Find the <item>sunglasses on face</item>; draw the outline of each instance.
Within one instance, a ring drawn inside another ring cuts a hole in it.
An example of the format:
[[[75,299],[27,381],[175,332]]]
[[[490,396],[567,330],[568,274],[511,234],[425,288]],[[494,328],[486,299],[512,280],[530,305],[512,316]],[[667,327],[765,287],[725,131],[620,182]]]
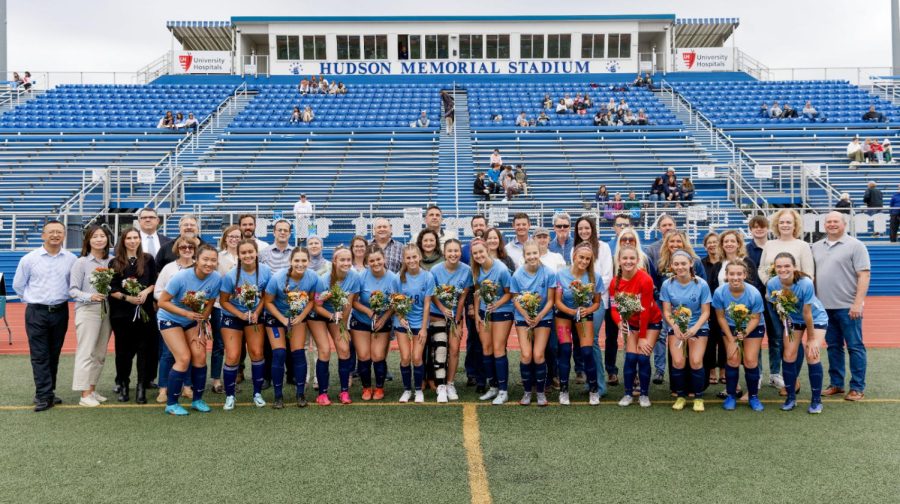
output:
[[[554,227],[558,229],[567,229],[571,227],[569,224],[558,224],[554,226]]]

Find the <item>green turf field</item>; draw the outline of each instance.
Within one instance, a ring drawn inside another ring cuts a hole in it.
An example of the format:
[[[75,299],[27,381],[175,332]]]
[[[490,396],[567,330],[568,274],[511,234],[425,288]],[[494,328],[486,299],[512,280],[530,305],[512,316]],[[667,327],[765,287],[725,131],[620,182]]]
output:
[[[76,394],[70,391],[72,356],[63,356],[58,393],[68,405],[37,415],[27,408],[33,392],[28,356],[0,356],[0,502],[415,502],[452,503],[475,502],[768,502],[900,502],[900,384],[898,380],[900,350],[869,350],[868,403],[827,401],[822,416],[806,415],[805,404],[790,414],[777,411],[777,392],[766,386],[762,392],[768,410],[757,414],[741,403],[737,412],[725,413],[716,399],[708,399],[706,413],[672,412],[666,385],[654,387],[652,409],[614,406],[623,388],[615,386],[599,408],[586,406],[587,394],[573,385],[573,407],[474,406],[474,392],[460,385],[462,404],[436,405],[431,393],[425,406],[363,403],[341,406],[257,410],[250,406],[246,383],[237,410],[225,413],[218,406],[211,414],[176,418],[164,416],[161,405],[123,407],[114,400],[98,409],[78,408]],[[109,355],[100,392],[112,397],[113,359]],[[389,382],[388,399],[397,399],[401,385]],[[512,383],[517,383],[517,356],[511,358]],[[208,393],[208,401],[219,404],[223,397]],[[510,395],[517,400],[522,387],[512,386]],[[809,399],[806,384],[800,398]],[[390,368],[398,375],[396,360]]]

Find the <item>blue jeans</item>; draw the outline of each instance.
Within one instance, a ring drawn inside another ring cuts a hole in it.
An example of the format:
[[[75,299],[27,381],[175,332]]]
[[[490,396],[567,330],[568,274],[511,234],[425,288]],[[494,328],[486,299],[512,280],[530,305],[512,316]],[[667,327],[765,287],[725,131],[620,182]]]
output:
[[[551,330],[545,352],[545,361],[548,367],[548,372],[547,377],[548,383],[548,387],[553,378],[558,378],[557,356],[558,352],[558,339],[555,322],[551,326]]]
[[[662,195],[661,194],[657,194],[651,193],[649,196],[649,201],[662,201],[663,199]]]
[[[771,303],[766,303],[766,311],[764,315],[766,318],[766,337],[768,341],[768,346],[770,375],[775,374],[781,374],[782,370],[783,341],[784,333],[783,325],[774,307]],[[803,355],[802,351],[798,354],[798,358],[802,361]]]
[[[593,319],[594,323],[593,347],[593,357],[596,365],[597,373],[597,377],[599,388],[598,390],[601,397],[607,393],[607,389],[606,374],[602,352],[599,343],[599,339],[604,319],[605,309],[601,304],[600,308],[594,313]],[[603,336],[605,340],[605,332]]]
[[[849,317],[849,309],[827,309],[829,324],[825,336],[829,365],[829,374],[830,386],[843,388],[845,381],[845,370],[844,347],[846,345],[849,356],[851,377],[849,389],[864,393],[867,362],[866,349],[863,342],[862,333],[862,318],[854,320]]]
[[[224,344],[221,331],[222,309],[213,307],[210,319],[212,330],[213,342],[210,361],[210,376],[213,380],[217,380],[221,379],[224,359]]]
[[[668,354],[667,353],[667,341],[668,327],[664,319],[662,322],[662,328],[653,349],[653,357],[656,373],[665,374],[667,363]]]

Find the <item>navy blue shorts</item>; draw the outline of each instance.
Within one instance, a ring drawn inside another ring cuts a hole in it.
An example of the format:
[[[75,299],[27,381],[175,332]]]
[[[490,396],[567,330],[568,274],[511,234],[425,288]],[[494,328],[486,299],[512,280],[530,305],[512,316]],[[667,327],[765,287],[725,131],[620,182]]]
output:
[[[570,315],[561,311],[556,311],[555,317],[566,320],[575,321],[574,315]],[[579,321],[593,321],[593,312],[587,314],[583,314]]]
[[[553,320],[549,319],[539,321],[535,328],[552,328]],[[514,325],[517,327],[527,327],[527,321],[521,321],[517,320]]]
[[[394,333],[401,334],[404,336],[408,336],[406,329],[400,326],[398,326],[393,328]],[[410,327],[409,332],[415,336],[416,336],[421,329],[422,328]]]
[[[797,330],[802,331],[806,329],[807,327],[805,323],[796,323],[792,325],[793,330]],[[828,325],[827,323],[825,324],[814,324],[814,329],[823,330],[827,330]]]
[[[265,327],[274,328],[285,328],[285,326],[274,316],[267,312],[263,312],[263,323]]]
[[[355,317],[351,317],[349,328],[351,330],[359,331],[364,332],[372,332],[372,328],[370,323],[360,321]],[[388,333],[392,331],[392,321],[388,320],[384,325],[377,333]]]
[[[179,324],[179,323],[166,320],[158,319],[158,327],[160,331],[177,327],[181,327],[185,331],[197,326],[198,325],[197,321],[192,321],[186,324]]]
[[[229,329],[242,331],[246,327],[248,326],[246,318],[239,318],[235,317],[229,313],[224,312],[223,310],[221,322],[221,327],[224,329]]]
[[[648,323],[647,328],[648,332],[650,330],[655,330],[660,331],[662,328],[662,322],[657,322],[655,323]],[[632,332],[639,332],[640,328],[629,324],[629,327]]]
[[[709,337],[710,331],[709,333],[709,329],[700,329],[695,336],[696,337]],[[670,336],[674,336],[674,331],[670,329],[668,332],[669,337]]]
[[[745,339],[750,339],[763,338],[765,334],[765,325],[761,323],[756,329],[749,334],[745,336]],[[729,326],[733,335],[736,331],[734,326]]]
[[[511,312],[499,312],[501,313],[493,312],[491,314],[491,322],[501,322],[512,321],[514,318],[514,313],[510,311]],[[479,310],[479,313],[482,320],[485,320],[486,311]]]

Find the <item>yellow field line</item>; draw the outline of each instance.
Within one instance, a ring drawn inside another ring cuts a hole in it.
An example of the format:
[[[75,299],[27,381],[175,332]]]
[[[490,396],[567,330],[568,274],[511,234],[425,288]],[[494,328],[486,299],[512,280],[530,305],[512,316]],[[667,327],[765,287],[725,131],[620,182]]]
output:
[[[466,451],[468,470],[468,480],[472,504],[488,504],[492,502],[488,484],[487,477],[480,440],[480,430],[478,422],[476,403],[468,403],[463,405],[463,441]]]
[[[433,402],[416,404],[378,401],[379,402],[355,402],[350,405],[333,405],[329,408],[366,407],[394,407],[405,408],[428,407],[481,407],[494,408],[499,407],[487,402],[458,401],[442,404]],[[100,405],[97,410],[112,409],[165,409],[163,404],[132,404],[113,403]],[[900,404],[900,398],[871,398],[857,402],[872,404]],[[0,412],[7,411],[22,411],[34,409],[29,405],[0,405]],[[75,404],[61,404],[52,409],[75,409],[86,410],[91,409]],[[853,404],[853,402],[841,399],[823,399],[823,404]],[[772,399],[767,399],[760,402],[767,404],[782,404],[784,400]],[[256,409],[251,401],[243,403],[236,403],[236,406]],[[673,404],[675,400],[654,400],[652,404]],[[509,402],[502,407],[509,407],[522,408],[517,402]],[[716,399],[703,401],[707,404],[721,404],[723,400]],[[617,406],[617,401],[601,401],[601,405]],[[573,407],[588,406],[587,402],[572,402]],[[207,404],[212,407],[221,407],[223,403],[217,402]],[[798,404],[808,403],[811,401],[798,399]],[[555,403],[550,403],[549,407],[561,407]],[[312,405],[309,409],[319,409],[319,406]],[[294,409],[292,406],[287,409]]]

